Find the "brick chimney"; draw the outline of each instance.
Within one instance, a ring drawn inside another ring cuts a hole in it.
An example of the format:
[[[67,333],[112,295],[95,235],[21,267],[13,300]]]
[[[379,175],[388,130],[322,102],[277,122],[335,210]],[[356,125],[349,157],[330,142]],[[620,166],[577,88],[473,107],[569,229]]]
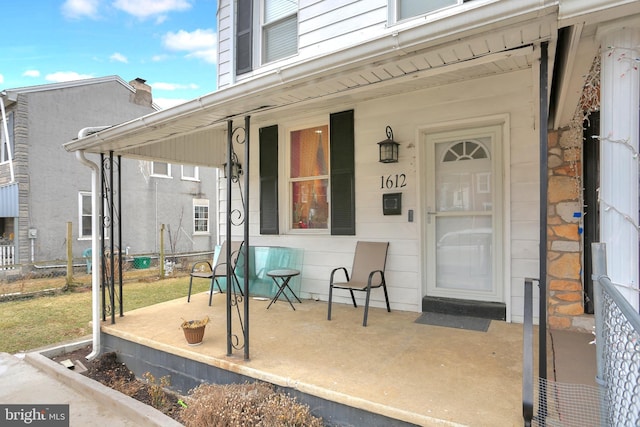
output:
[[[130,100],[134,103],[138,105],[152,107],[152,96],[151,87],[145,83],[147,81],[141,78],[136,78],[128,83],[135,89],[135,93],[131,95]]]

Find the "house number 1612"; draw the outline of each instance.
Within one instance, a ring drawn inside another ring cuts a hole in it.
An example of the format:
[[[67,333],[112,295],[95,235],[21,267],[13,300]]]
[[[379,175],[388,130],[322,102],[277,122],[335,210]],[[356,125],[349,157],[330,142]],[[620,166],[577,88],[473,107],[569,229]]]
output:
[[[402,174],[398,174],[385,176],[381,176],[381,189],[401,188],[406,186],[406,176],[403,172]]]

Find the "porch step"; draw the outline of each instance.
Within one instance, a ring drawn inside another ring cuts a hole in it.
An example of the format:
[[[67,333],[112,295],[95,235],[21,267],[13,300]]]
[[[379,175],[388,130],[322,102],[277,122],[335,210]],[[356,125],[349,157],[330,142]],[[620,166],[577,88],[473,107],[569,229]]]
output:
[[[506,320],[506,304],[502,303],[482,301],[466,300],[447,298],[424,296],[422,302],[422,312],[428,312],[468,316],[496,320]]]

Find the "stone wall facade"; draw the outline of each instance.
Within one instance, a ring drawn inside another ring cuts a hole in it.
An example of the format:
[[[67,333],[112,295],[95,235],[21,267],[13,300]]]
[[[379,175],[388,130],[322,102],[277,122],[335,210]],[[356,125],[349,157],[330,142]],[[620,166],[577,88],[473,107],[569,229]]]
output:
[[[558,130],[550,133],[548,137],[548,171],[549,172],[547,230],[548,241],[547,254],[548,326],[553,329],[591,330],[593,316],[584,314],[584,289],[582,279],[583,250],[582,227],[583,204],[582,199],[582,138],[576,138],[575,133],[568,130]]]

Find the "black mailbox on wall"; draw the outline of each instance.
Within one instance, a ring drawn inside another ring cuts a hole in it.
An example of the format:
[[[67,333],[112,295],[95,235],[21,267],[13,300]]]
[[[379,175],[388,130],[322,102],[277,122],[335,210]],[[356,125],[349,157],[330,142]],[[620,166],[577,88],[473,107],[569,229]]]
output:
[[[402,193],[389,193],[387,194],[383,194],[383,215],[401,215],[401,209]]]

